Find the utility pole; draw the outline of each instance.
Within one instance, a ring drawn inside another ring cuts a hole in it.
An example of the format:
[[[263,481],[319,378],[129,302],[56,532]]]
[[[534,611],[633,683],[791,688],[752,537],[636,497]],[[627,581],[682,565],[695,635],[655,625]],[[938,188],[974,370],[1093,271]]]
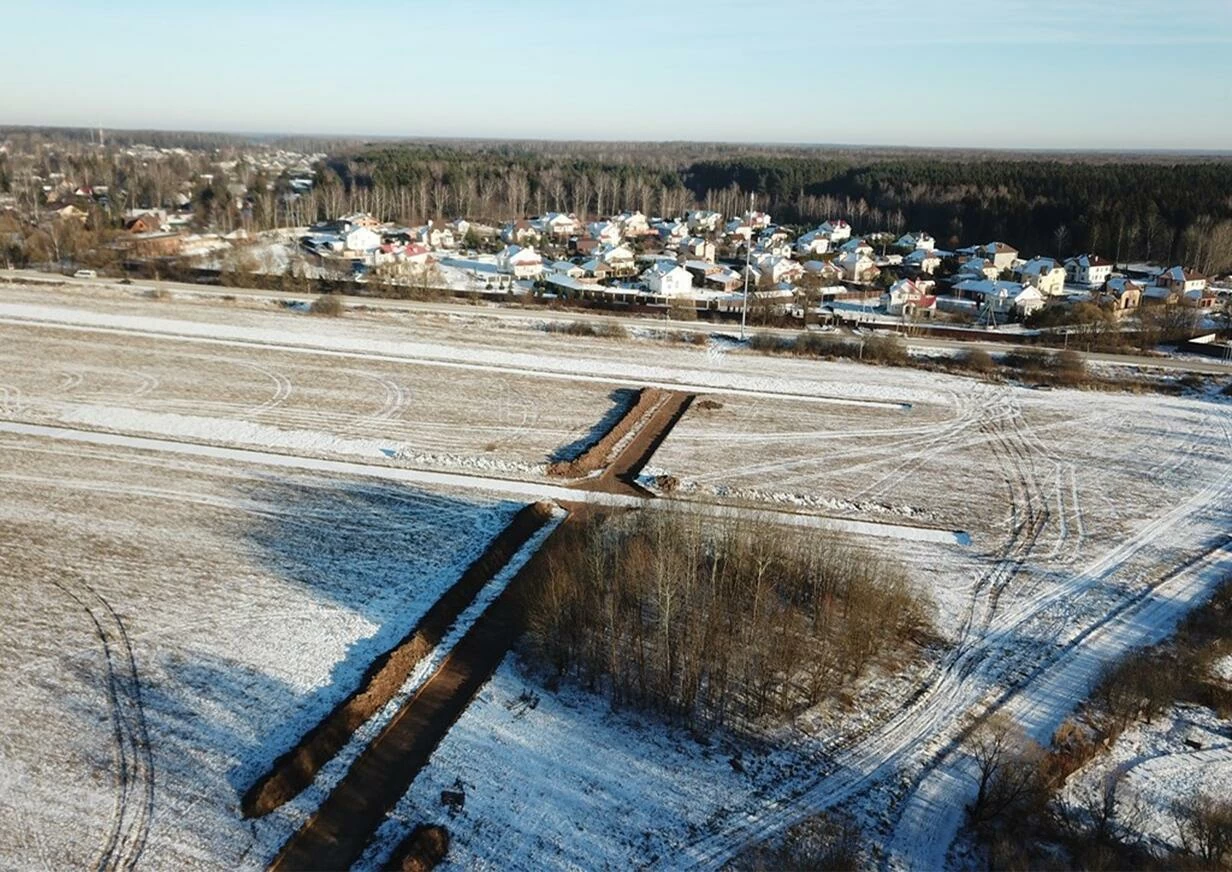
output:
[[[740,340],[744,342],[746,334],[747,310],[748,306],[752,237],[752,228],[751,224],[754,201],[754,194],[750,193],[749,200],[749,225],[750,233],[746,243],[746,264],[743,299],[741,318]]]

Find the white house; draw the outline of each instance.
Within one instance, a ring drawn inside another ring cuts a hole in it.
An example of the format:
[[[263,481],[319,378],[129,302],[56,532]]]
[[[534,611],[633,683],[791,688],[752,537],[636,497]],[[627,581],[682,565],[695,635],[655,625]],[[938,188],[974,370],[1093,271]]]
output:
[[[851,237],[851,227],[847,222],[841,219],[832,219],[825,222],[819,226],[818,231],[829,238],[832,244],[836,244]]]
[[[1206,290],[1208,282],[1206,277],[1194,271],[1188,270],[1178,265],[1166,269],[1157,275],[1154,280],[1155,285],[1184,296],[1196,291],[1200,292]]]
[[[1019,265],[1014,271],[1018,280],[1039,290],[1044,297],[1060,295],[1064,293],[1066,277],[1066,270],[1052,258],[1044,257],[1036,257]]]
[[[941,259],[933,250],[916,248],[903,258],[903,265],[924,274],[932,274],[940,267]]]
[[[746,224],[742,219],[737,218],[727,223],[724,229],[724,233],[729,237],[739,237],[746,242],[752,239],[754,228],[750,225]]]
[[[687,221],[690,232],[696,234],[717,232],[723,218],[720,213],[708,210],[694,210],[688,214]]]
[[[1070,280],[1076,284],[1091,286],[1102,286],[1109,278],[1113,268],[1113,264],[1093,254],[1084,254],[1068,259],[1065,263],[1065,268]]]
[[[622,232],[620,227],[615,223],[611,221],[600,221],[598,222],[592,222],[588,227],[590,236],[602,244],[609,245],[616,245],[620,243],[622,239]]]
[[[381,243],[381,236],[370,228],[365,226],[356,225],[342,234],[344,249],[356,252],[369,252],[378,249]]]
[[[624,211],[615,220],[625,237],[638,237],[646,235],[651,232],[647,218],[641,211]]]
[[[689,229],[687,223],[680,221],[662,221],[653,226],[658,232],[661,239],[665,245],[672,245],[677,243],[689,235]]]
[[[538,221],[543,233],[558,239],[574,235],[579,231],[580,227],[579,223],[574,215],[554,212],[549,212]]]
[[[831,248],[831,239],[819,229],[815,229],[800,236],[796,241],[796,250],[801,254],[809,255],[826,254]]]
[[[935,250],[936,244],[935,239],[930,235],[922,230],[916,233],[908,233],[903,235],[896,241],[895,245],[899,248],[929,251]]]
[[[1044,306],[1044,298],[1037,288],[1015,282],[970,279],[959,283],[953,288],[962,295],[990,308],[997,315],[1007,315],[1015,311],[1020,317],[1026,317]]]
[[[756,262],[756,268],[759,275],[768,276],[770,281],[776,284],[783,282],[795,283],[804,273],[802,265],[787,257],[770,255],[759,258]]]
[[[554,273],[567,276],[574,279],[579,279],[584,276],[585,272],[582,267],[569,261],[555,261],[549,265],[549,270]]]
[[[874,248],[862,238],[850,238],[839,247],[839,251],[845,253],[853,252],[871,257],[874,252]]]
[[[856,249],[842,253],[836,262],[841,269],[845,280],[860,283],[871,282],[881,272],[867,252]]]
[[[538,241],[541,237],[540,231],[526,219],[520,219],[503,225],[500,238],[508,244],[521,246],[533,242]]]
[[[497,255],[497,267],[499,271],[510,274],[519,279],[539,277],[543,271],[543,259],[530,245],[524,248],[516,245],[509,245]]]
[[[605,263],[615,275],[632,275],[636,270],[634,252],[626,244],[602,246],[597,253],[599,259]]]
[[[916,282],[910,279],[900,279],[893,284],[881,298],[882,305],[889,315],[911,318],[930,315],[936,311],[937,299],[931,292],[934,284],[930,281]]]
[[[819,281],[830,284],[840,281],[843,276],[843,272],[841,268],[833,263],[814,259],[804,262],[803,267],[804,272],[819,279]]]
[[[642,274],[642,278],[652,293],[666,297],[674,297],[689,296],[693,294],[693,275],[682,266],[674,264],[669,261],[660,261]]]
[[[1018,258],[1018,250],[1002,242],[991,242],[986,245],[980,247],[980,255],[991,261],[998,271],[1010,268]]]

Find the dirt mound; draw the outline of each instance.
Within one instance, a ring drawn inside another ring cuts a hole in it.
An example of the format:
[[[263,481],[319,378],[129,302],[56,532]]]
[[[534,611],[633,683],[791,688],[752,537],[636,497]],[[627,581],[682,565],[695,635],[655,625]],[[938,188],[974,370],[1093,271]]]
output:
[[[246,817],[263,816],[293,798],[312,782],[320,768],[342,749],[355,731],[394,696],[418,663],[434,649],[462,611],[470,604],[481,589],[550,518],[553,506],[549,503],[539,502],[523,508],[480,556],[425,614],[412,631],[395,647],[375,661],[366,673],[358,689],[304,736],[296,747],[276,760],[270,772],[254,784],[243,798],[242,809]]]
[[[637,400],[622,417],[617,420],[612,428],[583,453],[573,460],[556,462],[549,465],[547,474],[567,478],[580,478],[604,468],[610,456],[616,448],[671,392],[655,388],[643,388],[638,393]]]
[[[389,872],[428,872],[439,864],[447,854],[450,843],[449,833],[444,827],[437,825],[419,825],[410,834],[395,850],[385,868]]]

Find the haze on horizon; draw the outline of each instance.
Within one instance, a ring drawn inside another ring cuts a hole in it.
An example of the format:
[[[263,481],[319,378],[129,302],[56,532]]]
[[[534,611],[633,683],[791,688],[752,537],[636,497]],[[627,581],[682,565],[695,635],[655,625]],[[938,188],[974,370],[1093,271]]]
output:
[[[603,140],[668,140],[949,147],[1225,151],[1232,146],[1232,8],[1226,0],[1076,0],[939,0],[933,3],[874,0],[857,6],[778,0],[758,6],[727,0],[669,6],[637,1],[590,13],[562,0],[531,0],[517,5],[475,0],[441,4],[269,0],[258,10],[239,0],[152,8],[125,0],[104,4],[80,0],[36,4],[21,0],[5,15],[12,34],[0,72],[0,124],[382,136]]]

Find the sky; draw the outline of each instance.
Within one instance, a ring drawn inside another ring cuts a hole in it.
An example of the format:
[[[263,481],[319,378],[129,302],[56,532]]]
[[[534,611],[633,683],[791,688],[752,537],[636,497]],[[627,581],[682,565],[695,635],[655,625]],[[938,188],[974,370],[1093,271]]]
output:
[[[6,38],[0,41],[0,124],[389,136],[768,142],[962,147],[1232,150],[1232,0],[720,0],[584,3],[577,0],[382,0],[214,0],[156,3],[121,0],[3,0]]]

